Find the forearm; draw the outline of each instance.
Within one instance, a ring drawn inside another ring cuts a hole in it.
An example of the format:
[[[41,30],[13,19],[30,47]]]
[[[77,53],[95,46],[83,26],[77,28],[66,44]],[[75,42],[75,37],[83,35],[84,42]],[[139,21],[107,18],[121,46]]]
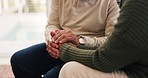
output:
[[[108,72],[109,72],[120,69],[125,66],[140,59],[143,55],[137,48],[132,46],[130,42],[129,42],[124,38],[120,37],[122,36],[112,35],[114,36],[110,37],[108,41],[104,44],[102,48],[98,49],[96,47],[96,50],[87,50],[75,48],[70,46],[66,44],[62,45],[62,47],[60,49],[60,56],[61,60],[66,61],[64,62],[72,61],[76,61],[81,63],[92,68],[94,68],[101,71]],[[130,46],[130,50],[129,48]]]
[[[48,23],[46,27],[45,28],[45,35],[44,33],[46,41],[49,40],[50,34],[50,32],[55,30],[60,29],[59,16],[59,10],[58,6],[59,0],[51,0],[51,8],[50,6],[51,10],[50,14],[48,18]]]
[[[89,58],[92,58],[93,53],[94,55],[95,50],[89,50],[79,49],[71,46],[67,44],[63,44],[60,49],[60,59],[64,61],[64,62],[73,61],[82,62],[80,63],[86,64],[90,66],[93,64],[90,64],[92,60]],[[79,59],[80,57],[81,59],[82,60]],[[85,59],[88,58],[90,59]]]

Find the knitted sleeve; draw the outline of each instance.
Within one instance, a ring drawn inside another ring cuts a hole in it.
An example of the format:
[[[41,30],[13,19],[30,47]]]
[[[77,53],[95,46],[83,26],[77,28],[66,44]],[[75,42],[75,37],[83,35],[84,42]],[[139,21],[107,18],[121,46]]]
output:
[[[119,13],[120,9],[118,5],[116,0],[110,0],[110,3],[108,5],[108,10],[107,8],[108,12],[106,13],[108,13],[107,17],[105,22],[106,22],[105,26],[105,30],[103,31],[105,31],[104,36],[96,37],[97,38],[92,38],[88,36],[84,36],[86,41],[86,44],[84,45],[92,46],[93,47],[97,45],[100,45],[101,46],[105,41],[109,35],[112,31],[114,26],[117,22],[117,18],[119,17]]]
[[[112,33],[109,37],[108,39],[101,48],[96,48],[96,50],[88,50],[76,48],[71,46],[67,44],[63,44],[60,49],[60,59],[66,62],[71,61],[76,61],[81,63],[92,68],[102,71],[107,72],[109,72],[120,69],[124,67],[134,63],[138,61],[147,55],[148,45],[148,39],[147,41],[148,35],[148,21],[148,16],[147,18],[148,12],[148,4],[147,0],[127,0],[124,5],[122,9],[121,8],[121,13],[119,17],[118,22],[115,26],[115,27]]]
[[[109,72],[120,69],[125,66],[137,61],[143,57],[143,53],[141,53],[141,51],[138,47],[131,45],[131,42],[129,42],[125,39],[121,37],[123,36],[119,36],[115,34],[115,35],[113,34],[104,45],[103,47],[95,50],[87,50],[75,48],[70,46],[71,45],[66,44],[62,45],[62,47],[60,49],[60,58],[64,61],[66,62],[71,61],[76,61],[88,66],[92,68],[100,70],[100,71]]]

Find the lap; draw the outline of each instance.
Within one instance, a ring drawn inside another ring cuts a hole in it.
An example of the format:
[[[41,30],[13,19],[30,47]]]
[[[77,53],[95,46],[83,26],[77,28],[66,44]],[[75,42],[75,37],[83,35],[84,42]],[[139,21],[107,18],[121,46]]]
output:
[[[59,75],[59,78],[128,78],[126,74],[122,71],[117,71],[109,73],[102,72],[88,67],[84,65],[77,62],[69,62],[65,64],[62,68]]]
[[[55,63],[51,63],[54,62],[55,61],[59,61],[60,63],[59,59],[52,58],[48,53],[46,50],[46,44],[44,43],[39,43],[41,44],[37,44],[29,47],[21,50],[15,53],[12,57],[16,58],[17,60],[21,60],[22,61],[23,59],[23,62],[38,62],[38,63],[42,62],[46,62],[48,65],[48,63],[53,64]],[[51,62],[51,59],[53,61]]]
[[[35,71],[41,71],[46,72],[53,68],[53,67],[64,63],[59,59],[56,59],[51,57],[46,50],[46,44],[44,43],[39,43],[41,44],[37,44],[21,50],[17,52],[14,54],[13,55],[11,58],[11,60],[12,64],[16,64],[22,67],[23,69],[23,67],[34,70]]]

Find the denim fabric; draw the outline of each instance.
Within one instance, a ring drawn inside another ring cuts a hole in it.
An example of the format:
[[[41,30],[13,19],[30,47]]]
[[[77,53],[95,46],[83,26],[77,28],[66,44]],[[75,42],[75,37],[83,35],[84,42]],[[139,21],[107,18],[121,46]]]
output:
[[[58,74],[62,65],[65,62],[63,62],[59,59],[55,59],[50,56],[47,52],[46,49],[46,45],[45,43],[41,43],[41,44],[34,45],[32,46],[19,51],[14,54],[13,55],[11,58],[11,64],[13,72],[15,76],[15,78],[41,78],[41,75],[43,75],[47,73],[46,77],[49,76],[48,78],[54,78],[58,77]],[[60,67],[55,67],[58,66]],[[51,72],[51,75],[50,74]],[[54,77],[51,77],[52,76]]]

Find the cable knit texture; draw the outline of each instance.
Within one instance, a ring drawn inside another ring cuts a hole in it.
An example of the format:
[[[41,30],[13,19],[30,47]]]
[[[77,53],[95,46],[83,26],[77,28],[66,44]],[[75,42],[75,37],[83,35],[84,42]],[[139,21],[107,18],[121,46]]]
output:
[[[148,0],[127,0],[123,6],[121,10],[121,13],[118,19],[118,23],[116,24],[112,33],[102,47],[99,48],[99,47],[94,50],[87,50],[75,48],[67,44],[62,45],[62,46],[60,49],[60,58],[64,61],[66,62],[71,61],[76,61],[81,63],[92,68],[96,69],[100,71],[107,72],[112,72],[117,70],[121,70],[127,73],[128,77],[131,78],[148,78]]]

